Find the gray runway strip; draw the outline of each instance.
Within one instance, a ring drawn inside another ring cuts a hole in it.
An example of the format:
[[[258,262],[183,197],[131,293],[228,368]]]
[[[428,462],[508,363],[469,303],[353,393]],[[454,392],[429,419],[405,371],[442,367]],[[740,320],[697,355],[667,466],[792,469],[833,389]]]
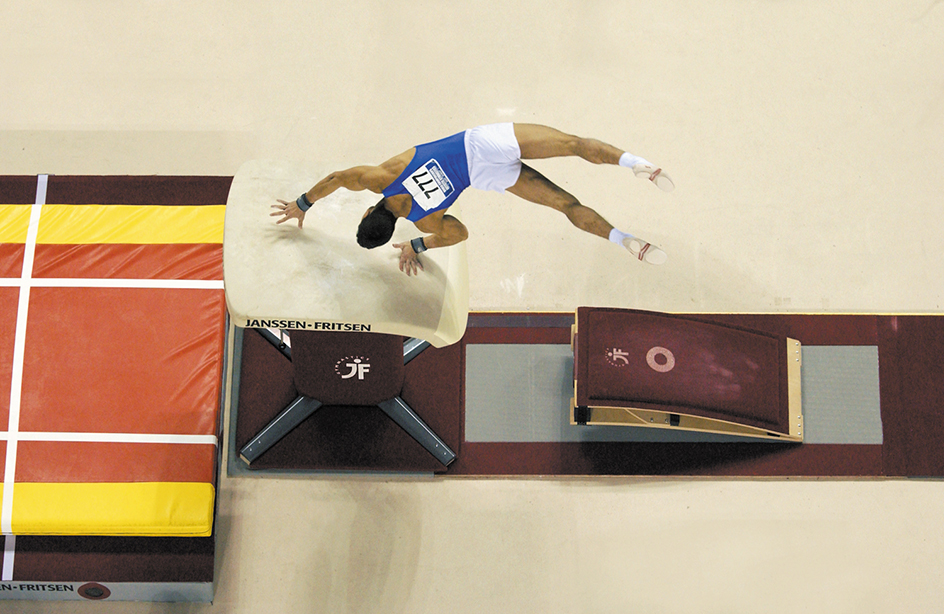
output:
[[[569,424],[569,405],[573,392],[573,355],[569,345],[508,344],[469,344],[466,350],[466,407],[465,440],[472,442],[632,442],[735,442],[747,439],[721,435],[616,426],[576,426]],[[879,403],[878,352],[876,346],[808,346],[803,348],[803,407],[806,443],[865,444],[882,444],[882,431]]]

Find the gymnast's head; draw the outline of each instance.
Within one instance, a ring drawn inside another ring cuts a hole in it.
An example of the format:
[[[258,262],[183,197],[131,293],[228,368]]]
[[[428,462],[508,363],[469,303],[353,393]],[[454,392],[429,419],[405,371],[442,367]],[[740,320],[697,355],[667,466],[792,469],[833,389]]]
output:
[[[358,244],[365,248],[370,249],[386,244],[392,237],[397,219],[395,215],[386,208],[385,199],[381,199],[377,204],[367,209],[358,227],[357,238]]]

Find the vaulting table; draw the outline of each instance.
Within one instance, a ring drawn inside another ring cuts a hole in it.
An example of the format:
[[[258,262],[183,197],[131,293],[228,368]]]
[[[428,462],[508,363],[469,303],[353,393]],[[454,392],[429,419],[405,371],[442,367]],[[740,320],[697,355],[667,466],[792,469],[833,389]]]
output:
[[[250,464],[323,405],[377,405],[444,465],[450,464],[456,455],[399,396],[404,364],[429,344],[438,348],[457,343],[464,333],[468,314],[468,275],[464,243],[422,254],[424,271],[410,278],[397,269],[399,251],[388,245],[368,251],[355,243],[356,228],[364,212],[378,200],[378,195],[341,189],[316,203],[307,214],[304,229],[291,222],[277,226],[270,214],[277,199],[292,200],[337,168],[325,165],[310,172],[291,164],[271,161],[248,161],[235,176],[229,194],[224,231],[224,277],[227,305],[235,327],[289,331],[294,381],[300,395],[239,451],[242,459]],[[391,242],[405,242],[418,234],[412,224],[401,222]]]

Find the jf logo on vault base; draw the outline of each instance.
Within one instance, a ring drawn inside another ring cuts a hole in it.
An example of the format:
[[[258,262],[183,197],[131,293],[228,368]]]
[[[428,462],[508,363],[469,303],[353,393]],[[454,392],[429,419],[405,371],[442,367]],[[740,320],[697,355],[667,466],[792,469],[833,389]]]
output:
[[[801,344],[795,339],[684,317],[640,311],[580,307],[577,312],[573,335],[575,391],[572,407],[572,424],[606,424],[676,429],[799,442],[804,439],[801,399]]]
[[[465,332],[468,314],[468,274],[465,244],[427,251],[421,257],[425,271],[410,278],[398,270],[399,251],[387,245],[367,251],[356,243],[356,229],[364,212],[381,197],[368,191],[354,192],[342,189],[317,202],[307,215],[303,229],[291,221],[277,226],[270,214],[277,199],[292,200],[339,167],[324,165],[307,171],[288,163],[265,161],[245,162],[234,178],[227,203],[224,233],[224,277],[227,305],[237,327],[395,334],[426,340],[436,348],[456,343]],[[420,234],[412,224],[401,220],[391,243],[407,241]],[[455,205],[449,213],[459,216]]]

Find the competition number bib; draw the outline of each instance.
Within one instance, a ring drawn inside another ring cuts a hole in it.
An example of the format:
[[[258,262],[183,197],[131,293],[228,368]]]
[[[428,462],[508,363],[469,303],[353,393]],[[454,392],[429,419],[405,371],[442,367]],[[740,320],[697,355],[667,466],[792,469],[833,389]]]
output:
[[[416,170],[401,183],[421,208],[427,211],[435,209],[454,192],[454,186],[444,172],[439,164],[435,159],[431,159]]]

